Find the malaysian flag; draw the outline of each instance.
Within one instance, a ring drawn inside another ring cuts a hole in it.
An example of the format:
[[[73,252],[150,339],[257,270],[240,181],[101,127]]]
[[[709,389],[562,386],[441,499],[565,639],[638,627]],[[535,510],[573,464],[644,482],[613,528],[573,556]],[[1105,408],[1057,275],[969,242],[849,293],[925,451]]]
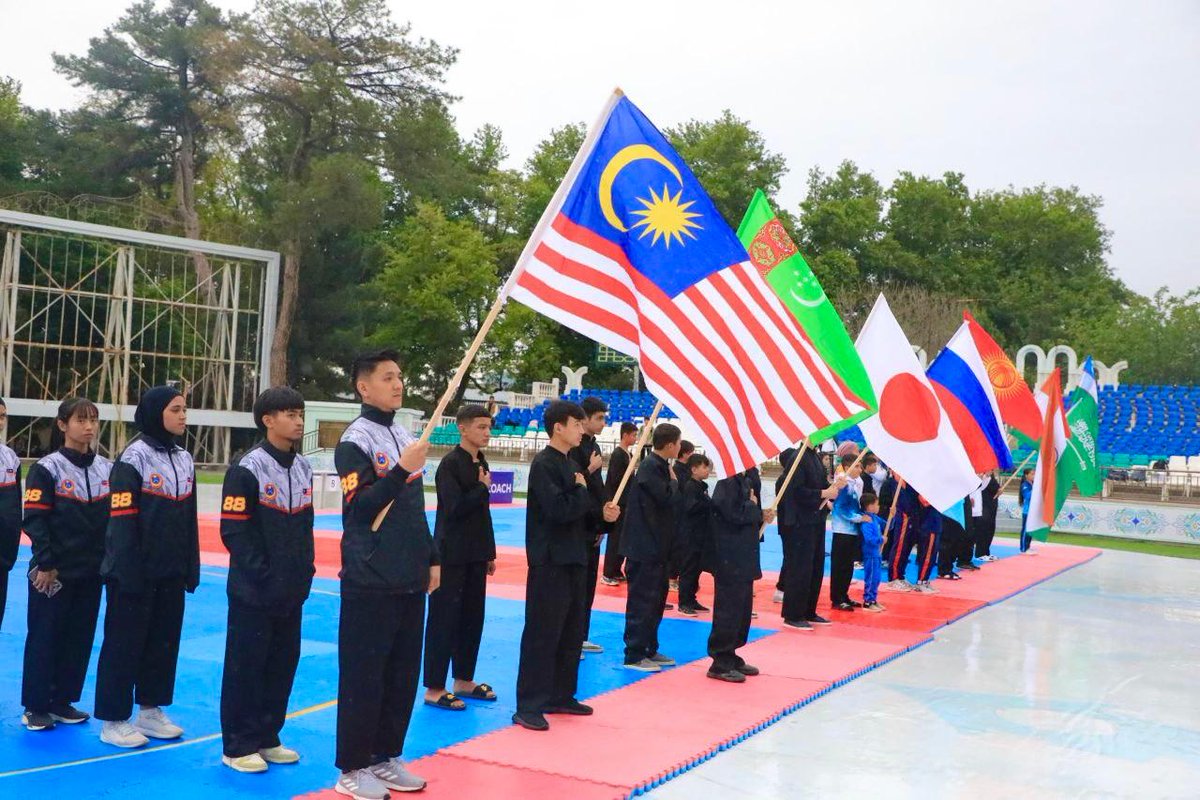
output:
[[[649,389],[693,427],[721,474],[729,476],[771,458],[811,433],[863,410],[866,406],[844,386],[749,259],[746,251],[683,160],[642,112],[618,90],[606,105],[524,250],[506,289],[512,298],[598,342],[637,359]]]

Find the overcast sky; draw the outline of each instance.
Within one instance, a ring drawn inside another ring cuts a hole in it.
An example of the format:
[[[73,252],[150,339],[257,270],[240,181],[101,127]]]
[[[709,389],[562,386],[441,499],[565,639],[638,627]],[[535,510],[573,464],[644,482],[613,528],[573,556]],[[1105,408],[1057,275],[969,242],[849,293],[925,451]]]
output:
[[[1045,2],[751,2],[517,2],[427,0],[421,3],[390,1],[397,18],[412,21],[414,34],[460,48],[460,58],[449,74],[449,90],[463,98],[454,108],[464,136],[485,122],[501,127],[515,167],[520,165],[552,126],[593,119],[612,87],[618,85],[662,128],[690,118],[711,119],[726,107],[750,121],[789,163],[781,200],[793,210],[804,196],[807,170],[816,165],[827,171],[849,158],[887,183],[902,169],[935,176],[949,170],[963,172],[971,189],[1071,184],[1104,198],[1103,223],[1113,232],[1110,264],[1128,286],[1149,294],[1162,284],[1179,293],[1200,285],[1200,23],[1200,2]],[[52,70],[50,52],[82,53],[89,39],[118,18],[129,0],[0,0],[5,37],[0,50],[0,72],[20,79],[26,105],[63,108],[78,101],[80,94]],[[217,0],[226,9],[249,10],[253,0]]]

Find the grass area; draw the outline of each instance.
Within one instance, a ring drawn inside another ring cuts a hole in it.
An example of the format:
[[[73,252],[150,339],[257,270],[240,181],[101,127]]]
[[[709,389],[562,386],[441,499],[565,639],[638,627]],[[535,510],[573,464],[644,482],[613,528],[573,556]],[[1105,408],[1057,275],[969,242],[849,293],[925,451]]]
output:
[[[1085,546],[1189,559],[1200,559],[1200,544],[1195,545],[1191,544],[1137,540],[1123,538],[1052,531],[1050,538],[1050,543]],[[995,536],[1015,539],[1020,535],[1016,532],[1006,532],[998,531]]]
[[[225,474],[225,470],[213,469],[198,469],[196,472],[196,479],[198,484],[203,484],[222,485]]]

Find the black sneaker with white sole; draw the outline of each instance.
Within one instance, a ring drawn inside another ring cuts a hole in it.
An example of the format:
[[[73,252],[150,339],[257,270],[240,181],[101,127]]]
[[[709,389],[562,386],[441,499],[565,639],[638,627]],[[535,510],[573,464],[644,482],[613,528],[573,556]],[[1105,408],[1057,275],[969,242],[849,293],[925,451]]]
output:
[[[35,712],[27,710],[22,714],[22,723],[27,730],[36,732],[50,730],[54,728],[56,723],[50,714],[41,712]]]
[[[824,626],[833,625],[832,621],[819,615],[815,615],[808,618],[806,621],[813,625],[820,625]]]
[[[680,605],[678,609],[679,613],[688,616],[698,616],[698,609],[692,606],[686,605]]]
[[[78,724],[86,722],[90,719],[90,715],[77,709],[68,703],[51,708],[49,715],[55,722],[67,724]]]
[[[785,628],[792,629],[804,632],[809,632],[815,629],[813,627],[808,621],[802,620],[786,620],[782,623]]]

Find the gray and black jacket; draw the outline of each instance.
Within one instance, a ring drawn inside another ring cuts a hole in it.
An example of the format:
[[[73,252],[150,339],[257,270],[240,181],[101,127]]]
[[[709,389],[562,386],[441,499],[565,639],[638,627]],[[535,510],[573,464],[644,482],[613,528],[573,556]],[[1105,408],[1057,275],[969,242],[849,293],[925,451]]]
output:
[[[4,445],[0,445],[0,573],[6,572],[12,568],[15,563],[18,551],[22,522],[21,479],[21,461],[12,449]]]
[[[112,507],[101,574],[107,582],[116,584],[122,592],[137,594],[145,591],[147,584],[182,579],[187,590],[192,592],[199,583],[199,537],[195,488],[195,471],[192,456],[176,444],[165,445],[143,434],[133,440],[121,455],[112,470]]]
[[[239,458],[228,470],[224,479],[220,528],[222,540],[231,555],[226,592],[229,598],[253,606],[286,612],[293,610],[307,599],[315,572],[314,551],[313,473],[308,460],[292,451],[282,451],[264,440]]]
[[[32,466],[26,479],[24,529],[32,543],[31,566],[43,570],[57,569],[61,580],[94,578],[98,575],[105,550],[105,530],[109,515],[111,461],[92,452],[83,453],[64,447],[40,460]]]
[[[426,515],[422,472],[409,473],[398,464],[402,450],[416,440],[407,430],[394,422],[394,415],[364,403],[360,416],[349,425],[335,451],[335,465],[342,482],[343,504],[342,568],[340,574],[344,588],[395,593],[424,592],[429,586],[429,567],[440,563]],[[377,515],[394,500],[378,531],[372,532],[371,527]]]

